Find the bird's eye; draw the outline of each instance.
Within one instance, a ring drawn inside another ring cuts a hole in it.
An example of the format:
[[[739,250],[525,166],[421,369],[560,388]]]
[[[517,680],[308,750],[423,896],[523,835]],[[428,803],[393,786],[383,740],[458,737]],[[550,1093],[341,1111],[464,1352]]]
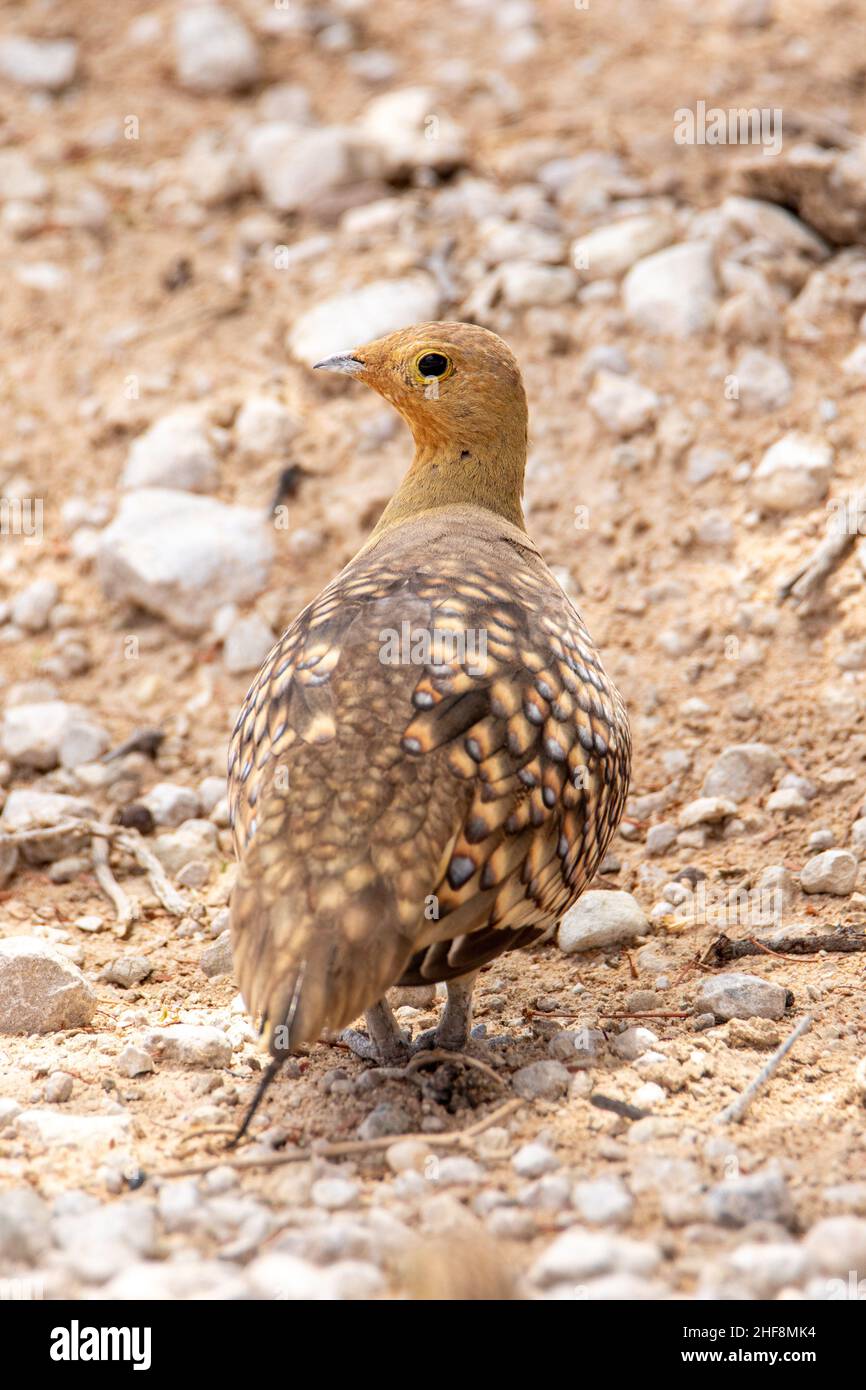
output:
[[[451,361],[445,354],[433,351],[424,353],[415,361],[415,368],[419,376],[423,379],[441,379],[450,374],[453,369]]]

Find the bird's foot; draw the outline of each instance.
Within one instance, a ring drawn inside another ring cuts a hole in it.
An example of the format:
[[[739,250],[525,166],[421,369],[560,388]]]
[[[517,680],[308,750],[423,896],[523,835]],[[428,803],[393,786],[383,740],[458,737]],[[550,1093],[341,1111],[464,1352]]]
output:
[[[413,1049],[410,1043],[397,1039],[383,1046],[365,1033],[348,1027],[339,1034],[339,1041],[347,1046],[358,1058],[383,1066],[404,1065],[412,1055]]]

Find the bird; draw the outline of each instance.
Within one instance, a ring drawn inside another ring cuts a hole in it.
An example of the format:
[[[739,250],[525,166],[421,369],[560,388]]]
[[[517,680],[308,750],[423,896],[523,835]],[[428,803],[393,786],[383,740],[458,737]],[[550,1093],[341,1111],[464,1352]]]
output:
[[[315,364],[317,369],[345,374],[378,392],[404,418],[415,441],[412,465],[359,552],[292,623],[272,648],[245,697],[232,734],[228,758],[229,806],[239,868],[229,907],[233,961],[242,996],[272,1056],[247,1120],[285,1057],[364,1016],[367,1030],[343,1032],[355,1051],[385,1065],[405,1060],[409,1043],[385,997],[390,987],[446,983],[447,1001],[430,1043],[453,1052],[468,1046],[475,976],[491,960],[548,937],[593,877],[622,816],[630,775],[631,741],[625,703],[604,668],[581,617],[527,533],[522,504],[528,433],[527,398],[516,356],[497,334],[469,322],[432,322],[411,326]]]

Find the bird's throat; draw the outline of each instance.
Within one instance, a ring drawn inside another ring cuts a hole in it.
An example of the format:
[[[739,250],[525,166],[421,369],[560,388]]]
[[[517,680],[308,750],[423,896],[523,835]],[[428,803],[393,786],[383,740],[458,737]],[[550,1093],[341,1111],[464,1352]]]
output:
[[[374,538],[418,514],[436,508],[459,505],[478,506],[504,518],[522,530],[526,529],[521,503],[526,459],[526,447],[524,438],[516,441],[501,440],[494,446],[462,447],[449,444],[417,444],[414,460],[400,487],[386,508],[372,534]]]

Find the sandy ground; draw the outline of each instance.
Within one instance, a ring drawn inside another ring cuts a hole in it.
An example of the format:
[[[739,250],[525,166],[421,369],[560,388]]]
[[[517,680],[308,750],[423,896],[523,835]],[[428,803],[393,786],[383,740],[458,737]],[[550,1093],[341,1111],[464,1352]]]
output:
[[[443,230],[424,180],[383,191],[407,204],[403,236],[348,235],[337,210],[272,217],[286,245],[324,235],[322,251],[285,270],[238,250],[243,221],[265,210],[255,191],[206,209],[185,193],[180,158],[195,133],[253,113],[269,83],[301,83],[323,124],[352,123],[375,89],[313,33],[259,37],[263,76],[248,94],[204,97],[182,91],[172,72],[169,5],[153,4],[154,39],[133,43],[128,19],[107,0],[77,0],[73,6],[0,5],[0,31],[75,36],[81,51],[79,80],[58,98],[33,98],[0,84],[0,149],[22,150],[49,178],[55,209],[94,185],[109,208],[95,231],[48,219],[34,237],[0,236],[2,298],[0,479],[6,493],[44,498],[42,540],[2,539],[0,599],[45,576],[78,611],[91,662],[79,675],[50,677],[61,697],[87,707],[118,743],[142,724],[167,734],[142,786],[223,775],[227,739],[250,676],[227,674],[214,638],[183,636],[158,619],[105,599],[91,561],[77,555],[60,510],[72,497],[113,510],[130,441],[171,406],[201,400],[222,425],[250,393],[274,392],[301,422],[288,456],[245,463],[230,445],[221,462],[220,500],[265,508],[287,463],[304,469],[289,520],[319,537],[302,559],[282,544],[259,608],[277,633],[356,550],[406,466],[408,438],[378,400],[350,384],[322,382],[286,351],[286,334],[302,311],[335,291],[441,260],[453,287],[446,314],[458,318],[479,274],[472,219]],[[823,538],[825,505],[779,518],[755,515],[743,470],[786,430],[818,431],[835,448],[834,495],[862,484],[866,396],[840,365],[858,342],[856,313],[843,312],[815,344],[786,335],[783,315],[763,348],[784,359],[795,386],[787,406],[748,417],[725,395],[737,347],[715,330],[683,341],[651,337],[629,326],[617,297],[489,314],[522,361],[532,412],[526,514],[549,563],[567,572],[585,619],[632,713],[634,742],[633,797],[664,791],[664,806],[633,818],[612,847],[620,867],[603,878],[651,910],[664,884],[691,864],[713,885],[751,886],[768,865],[802,869],[812,832],[825,826],[844,847],[866,793],[863,671],[843,673],[835,658],[866,638],[863,574],[852,559],[829,584],[830,601],[811,617],[776,605],[776,586]],[[746,958],[742,968],[792,991],[787,1017],[750,1036],[732,1024],[697,1030],[691,1012],[717,925],[684,926],[664,917],[634,947],[565,957],[554,944],[494,963],[480,980],[477,1020],[508,1039],[499,1080],[446,1068],[422,1087],[400,1080],[358,1087],[365,1066],[336,1045],[317,1045],[268,1096],[263,1127],[290,1145],[352,1138],[375,1104],[390,1099],[430,1133],[469,1125],[509,1097],[509,1073],[548,1054],[554,1027],[602,1026],[612,1038],[633,994],[668,979],[652,1021],[664,1061],[640,1068],[605,1049],[566,1099],[526,1103],[508,1118],[500,1146],[469,1146],[485,1167],[482,1184],[450,1187],[447,1210],[397,1190],[380,1153],[358,1153],[338,1166],[358,1183],[360,1212],[391,1210],[410,1232],[456,1229],[458,1204],[477,1240],[497,1243],[520,1277],[561,1229],[583,1222],[574,1210],[529,1207],[519,1240],[487,1231],[479,1190],[517,1197],[526,1184],[509,1162],[521,1144],[540,1137],[574,1180],[620,1177],[635,1198],[622,1232],[661,1250],[663,1289],[693,1294],[736,1244],[781,1236],[779,1224],[733,1231],[707,1218],[700,1194],[676,1214],[663,1213],[658,1163],[691,1160],[704,1189],[737,1174],[779,1165],[793,1199],[793,1238],[837,1211],[826,1190],[862,1180],[865,1130],[854,1070],[864,1054],[863,954]],[[861,132],[866,114],[856,6],[782,3],[767,27],[744,27],[680,3],[592,5],[585,11],[547,0],[533,7],[536,51],[520,62],[502,58],[509,30],[492,22],[486,5],[346,4],[358,49],[386,50],[396,62],[391,87],[430,84],[466,134],[468,171],[507,190],[534,180],[539,161],[597,150],[620,156],[637,199],[662,196],[689,213],[719,204],[743,151],[676,147],[671,109],[706,102],[781,107],[792,132],[815,116]],[[213,1157],[253,1091],[259,1060],[230,976],[205,977],[199,961],[231,885],[231,850],[224,830],[221,853],[181,930],[122,856],[112,862],[144,914],[123,941],[112,929],[112,910],[89,871],[67,884],[50,883],[44,867],[21,867],[0,894],[0,935],[44,935],[70,948],[90,982],[116,957],[146,956],[153,973],[130,989],[96,982],[100,1009],[89,1028],[0,1041],[3,1096],[37,1107],[46,1074],[69,1072],[75,1087],[57,1113],[129,1113],[133,1127],[121,1161],[150,1175]],[[770,811],[761,796],[740,806],[741,832],[648,859],[643,842],[648,823],[676,820],[723,748],[760,740],[818,789],[802,816]],[[691,444],[727,450],[733,462],[697,489],[659,424],[623,443],[590,413],[584,355],[601,343],[624,349],[634,376],[663,399],[660,419],[682,412]],[[122,1203],[111,1153],[42,1141],[10,1127],[0,1137],[0,1183],[54,1199],[70,1188]],[[145,1029],[181,1021],[228,1025],[236,1045],[231,1065],[212,1072],[164,1066],[132,1082],[116,1072],[118,1052]],[[715,1119],[806,1012],[815,1022],[739,1126],[719,1129]],[[866,922],[863,873],[845,897],[794,893],[784,924],[809,927]],[[0,645],[5,685],[40,679],[52,636],[43,631]],[[650,1079],[665,1092],[641,1141],[629,1137],[632,1122],[592,1106],[590,1090],[628,1101]],[[240,1186],[285,1222],[287,1168],[243,1172]],[[167,1231],[162,1254],[216,1253],[219,1237]],[[41,292],[16,278],[21,265],[46,262],[66,271],[61,287]],[[3,786],[74,786],[6,764]],[[700,523],[716,512],[732,523],[728,543],[703,544]],[[612,218],[577,211],[562,218],[572,237]],[[412,1277],[386,1262],[385,1297],[413,1289]],[[109,135],[130,114],[140,119],[138,141]],[[675,628],[686,636],[676,656],[658,639]],[[104,920],[96,933],[74,925],[90,913]],[[451,1268],[445,1293],[467,1293]],[[429,1027],[435,1014],[423,1008],[412,1026]],[[84,1286],[56,1272],[58,1290]],[[665,754],[686,753],[676,774]],[[236,6],[254,24],[257,5]]]

